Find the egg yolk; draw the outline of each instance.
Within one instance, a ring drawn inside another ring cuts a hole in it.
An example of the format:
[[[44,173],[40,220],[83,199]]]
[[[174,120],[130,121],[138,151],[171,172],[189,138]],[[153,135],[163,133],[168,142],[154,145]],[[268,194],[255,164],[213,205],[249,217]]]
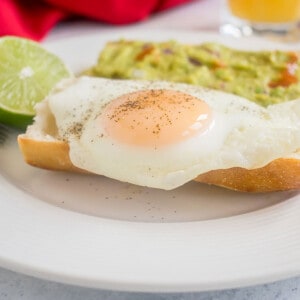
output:
[[[212,111],[208,105],[204,102],[195,97],[185,93],[171,90],[163,90],[144,90],[126,94],[119,97],[110,102],[105,108],[100,118],[108,135],[114,139],[127,144],[149,147],[153,146],[156,147],[165,146],[183,141],[188,138],[206,132],[212,123]]]

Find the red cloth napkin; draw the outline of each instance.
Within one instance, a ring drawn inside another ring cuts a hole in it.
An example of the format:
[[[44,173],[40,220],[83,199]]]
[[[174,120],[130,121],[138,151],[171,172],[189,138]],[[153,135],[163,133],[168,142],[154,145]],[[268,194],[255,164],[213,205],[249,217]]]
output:
[[[123,24],[140,21],[148,17],[150,13],[161,11],[191,0],[149,0],[145,1],[139,0],[48,0],[0,0],[0,36],[7,35],[14,35],[38,40],[42,39],[53,26],[59,21],[72,16],[79,16],[88,18],[113,24]]]

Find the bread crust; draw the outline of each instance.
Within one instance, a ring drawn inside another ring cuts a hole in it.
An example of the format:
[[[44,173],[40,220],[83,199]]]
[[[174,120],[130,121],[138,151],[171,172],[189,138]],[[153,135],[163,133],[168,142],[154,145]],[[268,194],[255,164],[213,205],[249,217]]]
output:
[[[300,189],[300,160],[295,158],[279,158],[260,168],[249,170],[237,167],[223,170],[215,170],[199,175],[195,180],[199,182],[225,187],[233,190],[247,192],[266,192],[290,190],[295,190]]]
[[[223,170],[215,170],[199,175],[194,181],[223,187],[229,189],[245,192],[266,192],[290,190],[295,190],[300,189],[300,159],[294,158],[280,158],[271,162],[267,165],[261,168],[249,170],[237,167]],[[89,173],[73,165],[69,156],[69,147],[67,143],[54,140],[52,141],[33,139],[23,134],[18,136],[18,144],[26,162],[33,166],[50,170],[67,171],[85,173]]]
[[[19,147],[23,155],[25,161],[29,164],[33,166],[45,169],[52,170],[62,171],[81,172],[85,172],[85,171],[73,165],[70,159],[69,154],[69,146],[67,143],[60,141],[51,141],[37,140],[30,138],[26,137],[26,135],[22,134],[18,136],[18,141]]]

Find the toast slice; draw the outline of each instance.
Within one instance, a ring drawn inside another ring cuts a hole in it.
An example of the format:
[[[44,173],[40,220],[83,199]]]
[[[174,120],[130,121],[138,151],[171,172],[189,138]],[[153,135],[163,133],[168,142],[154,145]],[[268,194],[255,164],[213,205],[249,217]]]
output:
[[[210,184],[238,191],[249,192],[267,192],[300,189],[300,148],[296,152],[284,157],[273,160],[266,165],[262,167],[254,169],[246,169],[238,167],[210,171],[200,175],[193,180],[203,183]],[[66,171],[88,173],[88,171],[83,170],[73,165],[69,156],[69,145],[65,142],[59,139],[58,132],[55,119],[49,109],[47,102],[42,102],[37,105],[37,113],[34,123],[27,127],[26,133],[19,135],[18,140],[19,146],[26,162],[31,165],[37,167],[52,170]]]
[[[300,151],[288,157],[279,158],[260,168],[250,170],[237,167],[228,169],[214,170],[200,175],[194,180],[203,183],[210,184],[238,191],[249,192],[265,192],[289,190],[293,190],[300,189]],[[26,162],[31,165],[37,167],[51,170],[87,173],[87,171],[78,168],[72,164],[69,155],[69,147],[67,143],[57,139],[55,131],[55,123],[49,115],[47,120],[37,119],[35,123],[29,127],[25,133],[18,136],[18,141],[20,149]]]

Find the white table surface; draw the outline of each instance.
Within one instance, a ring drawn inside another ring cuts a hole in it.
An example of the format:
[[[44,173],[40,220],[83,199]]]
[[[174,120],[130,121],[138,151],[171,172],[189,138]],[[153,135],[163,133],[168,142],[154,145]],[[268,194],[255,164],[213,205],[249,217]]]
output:
[[[251,287],[247,287],[223,291],[191,293],[156,294],[120,292],[91,289],[66,285],[47,281],[16,273],[0,268],[0,300],[4,299],[45,300],[51,299],[75,300],[80,299],[89,300],[93,299],[118,300],[133,300],[137,299],[146,300],[150,299],[171,300],[191,300],[195,299],[200,300],[247,300],[278,299],[295,300],[300,298],[300,277],[288,279],[278,282]],[[219,21],[220,0],[198,0],[167,11],[151,16],[151,18],[137,24],[130,25],[129,28],[152,28],[202,30],[207,30],[218,31]],[[63,23],[55,27],[46,38],[45,41],[49,41],[65,37],[76,34],[83,34],[87,32],[99,31],[111,28],[111,26],[94,22],[82,21],[77,20],[75,21]]]

